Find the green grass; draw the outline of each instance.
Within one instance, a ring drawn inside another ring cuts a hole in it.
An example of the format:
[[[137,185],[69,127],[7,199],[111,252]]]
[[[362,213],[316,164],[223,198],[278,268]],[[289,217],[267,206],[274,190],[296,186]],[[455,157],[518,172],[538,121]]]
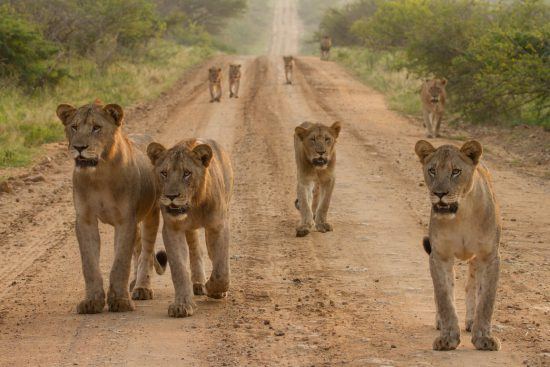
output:
[[[101,70],[94,63],[87,59],[80,58],[67,61],[66,65],[71,75],[53,88],[37,90],[30,95],[15,85],[4,80],[0,96],[0,167],[13,166],[22,166],[28,164],[39,151],[41,144],[62,140],[64,136],[62,126],[54,113],[58,104],[67,103],[78,105],[89,103],[97,98],[107,103],[118,103],[124,107],[139,102],[153,99],[175,82],[189,67],[203,60],[211,54],[211,49],[200,47],[186,47],[165,41],[157,41],[139,54],[115,62]]]
[[[419,102],[419,94],[421,83],[418,79],[408,76],[406,72],[397,70],[397,64],[399,61],[395,55],[387,53],[376,53],[364,48],[360,49],[352,48],[335,48],[332,54],[335,60],[350,70],[361,80],[366,84],[386,95],[389,107],[393,110],[409,115],[417,116],[421,116],[421,105]]]

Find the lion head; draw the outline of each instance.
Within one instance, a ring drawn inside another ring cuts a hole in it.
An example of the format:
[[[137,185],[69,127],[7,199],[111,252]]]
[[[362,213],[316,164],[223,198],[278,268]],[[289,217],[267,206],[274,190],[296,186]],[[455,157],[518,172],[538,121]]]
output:
[[[284,63],[287,67],[292,65],[294,59],[293,56],[283,56]]]
[[[169,149],[156,142],[151,143],[147,148],[147,154],[155,167],[155,172],[158,178],[161,193],[160,198],[161,207],[163,211],[178,220],[182,220],[186,218],[189,211],[200,206],[205,199],[208,176],[208,168],[212,158],[213,152],[210,146],[194,139],[182,142]]]
[[[438,215],[453,217],[459,209],[461,200],[471,191],[473,184],[473,178],[482,153],[482,147],[480,143],[472,140],[465,143],[460,149],[451,145],[445,145],[435,148],[428,142],[424,140],[421,140],[416,143],[415,150],[423,166],[424,178],[429,191],[433,212]]]
[[[439,103],[444,97],[445,92],[445,88],[447,84],[447,80],[443,78],[443,79],[430,79],[425,81],[424,87],[427,92],[427,97],[429,102],[433,104]]]
[[[229,67],[229,74],[230,78],[234,78],[238,77],[240,72],[241,66],[241,64],[230,64]]]
[[[218,67],[212,67],[208,70],[209,74],[209,81],[212,82],[216,82],[220,81],[222,69]]]
[[[96,167],[100,162],[108,157],[116,138],[120,133],[123,116],[123,108],[116,104],[110,104],[103,106],[98,100],[94,103],[77,108],[67,104],[62,104],[58,106],[56,111],[57,115],[65,127],[65,131],[69,144],[69,151],[71,152],[77,168],[82,169]]]
[[[319,123],[313,124],[309,127],[299,126],[295,128],[295,133],[303,145],[304,153],[308,161],[314,166],[319,169],[326,168],[334,154],[335,143],[341,129],[341,125],[339,121],[335,122],[329,127]]]

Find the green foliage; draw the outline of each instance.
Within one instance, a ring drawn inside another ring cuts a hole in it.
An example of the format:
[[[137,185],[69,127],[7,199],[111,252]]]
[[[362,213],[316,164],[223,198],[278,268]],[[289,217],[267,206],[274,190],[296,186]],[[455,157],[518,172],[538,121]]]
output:
[[[26,20],[7,6],[0,6],[0,77],[14,79],[29,87],[39,86],[49,82],[57,81],[63,74],[62,70],[55,67],[55,64],[52,58],[59,50],[55,44],[44,39],[38,28],[33,24]]]
[[[448,89],[451,100],[450,107],[470,121],[482,122],[534,123],[549,126],[550,115],[550,5],[542,0],[516,0],[496,4],[488,1],[454,0],[393,0],[382,2],[375,0],[359,0],[341,9],[328,11],[320,27],[321,32],[334,32],[343,44],[362,45],[374,50],[403,54],[398,66],[421,78],[433,76],[446,77],[449,81]]]

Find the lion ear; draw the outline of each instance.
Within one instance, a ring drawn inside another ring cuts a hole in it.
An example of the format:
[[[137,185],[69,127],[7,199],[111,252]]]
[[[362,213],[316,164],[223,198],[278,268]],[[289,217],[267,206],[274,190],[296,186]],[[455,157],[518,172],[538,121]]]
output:
[[[211,147],[207,144],[201,144],[196,146],[193,150],[193,152],[196,156],[202,163],[205,167],[208,167],[211,161],[213,154]]]
[[[303,140],[307,134],[308,130],[306,128],[299,126],[298,125],[295,129],[295,135],[301,140]]]
[[[58,117],[64,125],[67,125],[69,117],[77,110],[72,106],[67,104],[61,104],[56,108],[56,113]]]
[[[147,154],[153,165],[157,162],[160,157],[166,150],[166,148],[162,145],[156,142],[153,142],[148,145],[147,150]]]
[[[480,143],[474,140],[472,140],[465,143],[464,143],[460,150],[463,153],[469,158],[471,159],[474,165],[477,165],[482,154],[482,147]]]
[[[421,163],[424,163],[426,157],[433,153],[435,149],[432,144],[424,140],[420,140],[416,143],[415,147],[415,151],[418,156],[420,159]]]
[[[447,84],[447,80],[446,78],[442,78],[441,80],[440,78],[441,85],[445,87]]]
[[[338,121],[337,121],[333,123],[330,128],[333,133],[334,133],[335,137],[338,137],[341,130],[341,123]]]
[[[117,104],[109,104],[105,106],[104,105],[103,109],[108,115],[112,117],[116,125],[119,126],[122,124],[122,121],[124,114],[123,110],[121,106]]]

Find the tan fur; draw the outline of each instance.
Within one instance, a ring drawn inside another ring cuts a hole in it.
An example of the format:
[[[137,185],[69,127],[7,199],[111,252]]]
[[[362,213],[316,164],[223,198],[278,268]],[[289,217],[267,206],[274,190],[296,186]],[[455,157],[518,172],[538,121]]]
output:
[[[296,206],[301,212],[301,221],[297,229],[296,236],[303,237],[310,233],[314,226],[317,231],[322,232],[333,231],[332,227],[326,220],[335,181],[335,176],[334,172],[336,161],[335,143],[341,129],[341,124],[337,121],[329,127],[319,123],[305,122],[295,128],[294,143],[297,168],[297,193]]]
[[[440,136],[439,132],[441,123],[445,110],[446,96],[446,92],[445,88],[447,84],[447,79],[430,79],[432,80],[427,80],[423,83],[420,94],[421,98],[423,113],[423,118],[424,124],[427,130],[427,137],[430,138]]]
[[[229,67],[229,89],[230,93],[229,97],[232,98],[238,98],[238,93],[240,84],[241,74],[241,65],[239,64],[231,64]]]
[[[168,313],[170,317],[182,317],[191,316],[194,311],[193,294],[206,294],[213,298],[225,298],[230,284],[229,251],[229,206],[233,184],[233,171],[229,157],[215,141],[207,140],[190,139],[180,142],[168,150],[158,143],[151,143],[147,150],[149,157],[154,164],[156,175],[161,191],[160,202],[164,221],[163,236],[175,290],[175,301],[169,306]],[[205,228],[206,245],[212,264],[212,273],[205,285],[203,254],[198,239],[198,228]],[[191,267],[191,273],[188,267],[189,262]]]
[[[460,331],[454,303],[454,257],[470,262],[470,270],[466,288],[466,329],[472,331],[472,342],[478,350],[497,350],[501,347],[499,340],[491,334],[491,322],[496,294],[500,262],[499,247],[501,228],[500,211],[494,194],[489,172],[479,161],[482,151],[481,145],[475,141],[466,142],[460,149],[450,145],[445,145],[435,149],[428,141],[421,140],[416,145],[415,150],[423,166],[425,181],[429,191],[432,207],[429,230],[429,245],[425,247],[430,254],[430,269],[434,286],[438,325],[441,332],[432,345],[435,350],[453,350],[460,344]]]
[[[221,83],[221,75],[222,69],[217,67],[211,67],[209,70],[209,89],[211,97],[210,102],[220,102],[222,94]]]
[[[321,56],[321,60],[329,60],[331,47],[332,47],[332,42],[331,37],[327,36],[323,36],[320,43]]]
[[[294,60],[293,56],[283,56],[285,75],[286,83],[288,84],[292,84],[293,72],[294,64]]]
[[[86,287],[86,298],[77,305],[77,313],[97,313],[102,311],[105,304],[105,294],[99,265],[100,243],[98,220],[115,227],[115,257],[110,275],[110,285],[107,300],[110,311],[129,311],[135,309],[129,295],[128,286],[133,250],[136,254],[136,276],[134,292],[134,299],[152,299],[152,291],[150,286],[151,270],[155,264],[154,247],[159,221],[158,195],[152,166],[148,160],[121,131],[123,111],[120,106],[113,104],[103,106],[97,102],[77,108],[63,104],[57,107],[57,114],[64,125],[69,144],[69,150],[75,162],[75,168],[73,174],[73,193],[76,216],[76,232],[81,254],[83,271]],[[138,225],[141,221],[141,235]]]

